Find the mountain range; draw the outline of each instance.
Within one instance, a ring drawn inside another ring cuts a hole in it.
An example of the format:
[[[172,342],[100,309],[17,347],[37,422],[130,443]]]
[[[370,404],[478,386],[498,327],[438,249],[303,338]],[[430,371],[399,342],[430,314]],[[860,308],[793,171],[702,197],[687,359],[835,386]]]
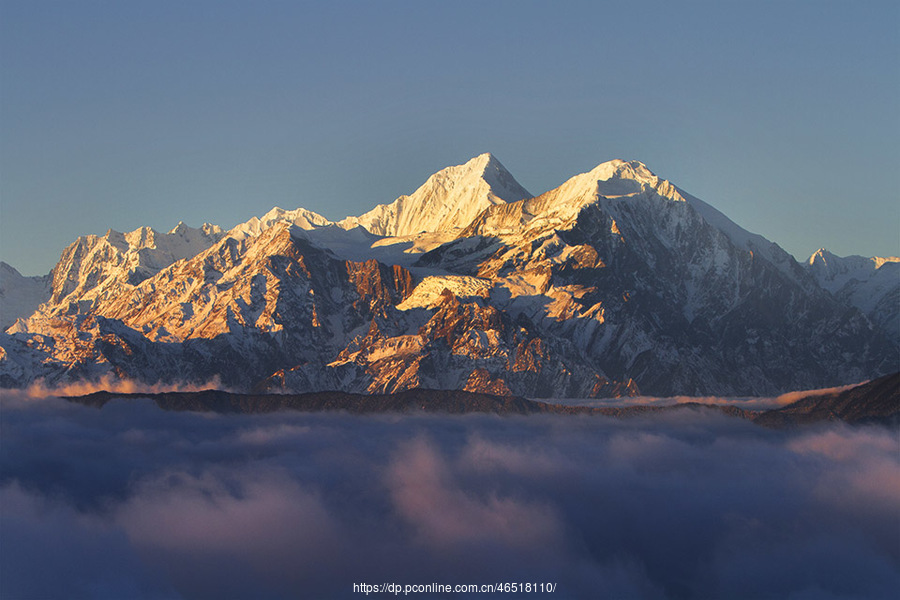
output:
[[[525,190],[494,156],[486,154],[436,173],[412,194],[335,223],[311,211],[275,209],[226,231],[209,223],[195,229],[181,223],[166,234],[148,228],[80,237],[66,248],[49,275],[31,279],[0,263],[0,385],[6,388],[123,379],[148,384],[209,384],[241,392],[341,392],[381,394],[424,388],[534,397],[588,397],[634,395],[762,395],[855,383],[897,370],[900,359],[900,258],[837,257],[821,249],[802,265],[776,244],[741,228],[716,209],[656,175],[640,162],[613,159],[536,197]]]

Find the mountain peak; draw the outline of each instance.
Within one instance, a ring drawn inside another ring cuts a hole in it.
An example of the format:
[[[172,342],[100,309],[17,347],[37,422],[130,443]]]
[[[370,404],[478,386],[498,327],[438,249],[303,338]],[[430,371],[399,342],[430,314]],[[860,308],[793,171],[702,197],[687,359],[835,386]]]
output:
[[[839,256],[831,252],[824,248],[820,248],[809,257],[808,261],[809,267],[816,267],[820,268],[829,266],[834,267],[847,264],[854,264],[858,267],[862,265],[866,265],[870,268],[877,269],[886,263],[891,263],[900,262],[900,258],[892,256],[878,256],[868,257],[856,255],[844,256]]]
[[[332,222],[315,212],[302,208],[291,210],[286,210],[275,206],[260,218],[255,216],[243,223],[237,225],[228,231],[228,235],[236,239],[244,239],[257,236],[279,222],[285,222],[305,230],[309,230],[333,224]]]
[[[478,155],[467,161],[466,165],[480,165],[485,167],[492,162],[497,160],[492,153],[488,152],[483,153]]]
[[[639,161],[635,160],[613,159],[599,164],[590,173],[595,174],[602,179],[609,179],[614,177],[636,179],[657,179],[656,175],[649,170],[645,164]]]
[[[513,192],[495,196],[492,203],[498,203],[514,201],[523,198],[516,198],[512,200],[503,196],[513,197],[521,193],[526,197],[530,197],[527,191],[518,184],[509,172],[493,154],[486,152],[474,157],[460,165],[446,167],[430,176],[423,185],[413,195],[419,192],[423,188],[438,185],[457,187],[464,187],[468,185],[477,185],[479,180],[485,181],[494,193],[496,187],[501,192]]]
[[[818,265],[826,265],[833,259],[838,257],[824,248],[820,248],[809,257],[808,262],[809,266]]]
[[[565,220],[571,219],[585,206],[606,199],[639,198],[651,193],[672,201],[682,202],[686,200],[671,183],[657,176],[642,163],[635,160],[614,159],[600,164],[591,170],[574,176],[558,187],[528,202],[528,212],[532,214],[548,211]]]
[[[894,257],[869,257],[854,255],[844,257],[833,254],[824,248],[821,248],[810,256],[807,262],[807,267],[819,281],[820,285],[834,292],[838,286],[842,286],[852,279],[864,282],[885,264],[900,262],[900,258]]]
[[[483,174],[494,172],[504,172],[509,173],[496,156],[489,152],[485,152],[472,158],[461,166],[469,169],[469,170]]]
[[[346,229],[360,225],[375,235],[390,236],[408,236],[423,232],[450,231],[467,226],[481,211],[490,206],[530,198],[531,194],[521,186],[503,165],[490,153],[483,153],[462,164],[445,168],[432,175],[411,195],[400,197],[391,204],[377,206],[372,210],[358,217],[349,217],[338,224]]]
[[[629,195],[650,188],[654,189],[657,193],[672,200],[683,201],[682,197],[668,181],[659,177],[654,173],[642,162],[635,160],[614,159],[600,164],[590,171],[572,179],[592,186],[598,184],[597,191],[600,195],[609,196],[618,196]]]

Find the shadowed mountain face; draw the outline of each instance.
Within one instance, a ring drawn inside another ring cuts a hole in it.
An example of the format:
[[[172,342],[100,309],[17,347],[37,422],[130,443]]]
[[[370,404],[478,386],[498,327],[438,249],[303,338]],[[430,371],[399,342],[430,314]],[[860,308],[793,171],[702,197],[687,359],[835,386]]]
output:
[[[758,424],[774,427],[784,427],[828,421],[842,421],[853,424],[880,423],[896,425],[900,424],[900,373],[895,373],[844,391],[808,396],[784,407],[762,413],[755,420]]]
[[[717,210],[653,174],[638,161],[610,161],[532,199],[494,157],[487,154],[434,175],[412,195],[336,224],[306,210],[276,210],[225,232],[209,224],[197,231],[182,225],[164,236],[148,229],[81,238],[63,252],[43,296],[20,304],[38,309],[0,335],[0,385],[6,387],[122,379],[146,383],[216,384],[244,392],[308,392],[334,390],[360,394],[386,394],[421,388],[533,397],[612,397],[626,395],[758,395],[850,384],[896,369],[899,347],[883,328],[896,321],[897,303],[879,302],[862,310],[849,301],[859,293],[832,292],[776,245],[735,225]]]

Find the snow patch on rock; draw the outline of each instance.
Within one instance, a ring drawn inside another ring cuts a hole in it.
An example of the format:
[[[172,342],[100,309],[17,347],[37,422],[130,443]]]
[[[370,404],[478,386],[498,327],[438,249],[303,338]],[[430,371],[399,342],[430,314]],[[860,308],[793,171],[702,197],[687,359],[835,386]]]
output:
[[[489,297],[492,284],[490,280],[467,276],[427,276],[418,284],[409,297],[396,307],[400,310],[409,310],[415,308],[432,308],[442,302],[443,295],[448,291],[461,300],[469,300],[475,298],[485,298]]]

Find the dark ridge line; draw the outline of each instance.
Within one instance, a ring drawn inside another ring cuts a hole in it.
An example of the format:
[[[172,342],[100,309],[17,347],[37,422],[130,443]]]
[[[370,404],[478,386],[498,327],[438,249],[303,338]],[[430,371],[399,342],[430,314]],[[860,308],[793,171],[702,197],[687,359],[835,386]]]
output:
[[[787,428],[822,422],[839,421],[855,425],[876,424],[886,425],[895,428],[900,427],[900,372],[878,378],[843,391],[811,395],[779,408],[762,412],[754,421],[760,425],[777,428]]]
[[[417,413],[527,415],[536,414],[593,415],[623,417],[657,413],[689,408],[711,409],[732,416],[752,420],[758,413],[731,406],[711,405],[693,402],[662,406],[654,405],[638,405],[615,407],[564,406],[512,396],[501,396],[484,393],[418,388],[390,394],[369,395],[332,391],[297,394],[246,394],[212,390],[183,392],[139,393],[117,393],[103,390],[80,396],[61,396],[66,400],[87,406],[101,408],[113,399],[150,399],[163,410],[213,412],[225,414],[258,414],[289,410],[308,412],[342,411],[354,414]]]
[[[64,400],[100,409],[113,399],[150,399],[162,410],[206,412],[229,414],[260,414],[289,410],[307,412],[346,412],[352,414],[416,413],[526,415],[536,414],[595,415],[617,417],[629,417],[690,409],[710,410],[729,416],[744,419],[769,428],[791,428],[814,423],[839,421],[851,424],[870,424],[900,426],[900,371],[843,391],[809,395],[786,406],[768,410],[750,410],[731,405],[719,405],[691,402],[660,406],[643,404],[618,407],[565,406],[518,397],[454,390],[437,390],[417,388],[391,394],[360,394],[332,391],[297,394],[245,394],[215,390],[151,393],[117,393],[103,390],[80,396],[61,396]]]

